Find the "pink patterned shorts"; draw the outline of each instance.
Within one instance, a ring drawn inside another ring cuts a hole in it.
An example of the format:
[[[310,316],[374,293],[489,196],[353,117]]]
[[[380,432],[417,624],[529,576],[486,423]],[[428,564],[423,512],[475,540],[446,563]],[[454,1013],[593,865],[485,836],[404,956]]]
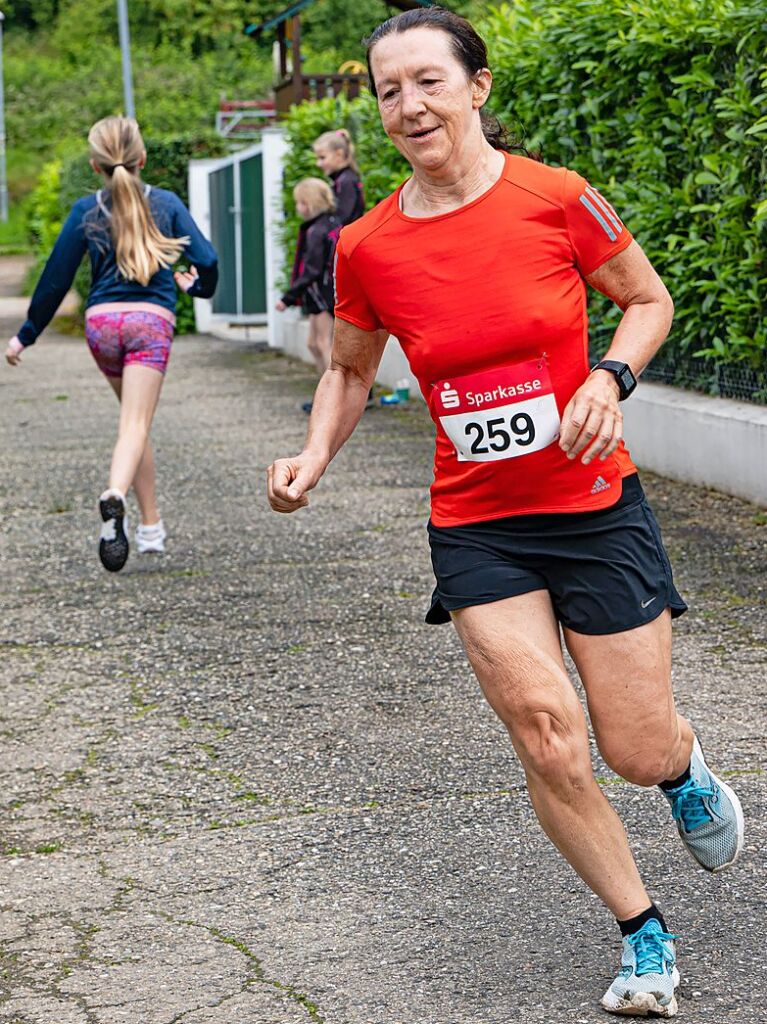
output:
[[[143,311],[127,311],[102,313],[86,316],[85,335],[92,354],[101,371],[108,377],[121,378],[124,365],[141,364],[165,374],[174,333],[173,323],[159,315]]]

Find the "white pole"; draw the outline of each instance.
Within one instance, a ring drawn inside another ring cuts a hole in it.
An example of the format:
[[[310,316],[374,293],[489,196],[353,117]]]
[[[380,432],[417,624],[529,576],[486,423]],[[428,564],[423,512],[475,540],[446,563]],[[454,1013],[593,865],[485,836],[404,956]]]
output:
[[[7,180],[5,123],[4,96],[3,45],[3,24],[5,19],[4,14],[0,11],[0,221],[8,222],[8,195]]]
[[[285,257],[280,235],[281,224],[284,217],[282,203],[283,165],[288,149],[284,128],[275,125],[264,129],[262,133],[264,218],[268,341],[270,347],[284,348],[283,332],[286,314],[275,312],[275,304],[280,296],[278,284]]]
[[[133,92],[130,46],[129,26],[127,4],[127,0],[117,0],[119,37],[121,50],[125,116],[135,118],[135,109]]]

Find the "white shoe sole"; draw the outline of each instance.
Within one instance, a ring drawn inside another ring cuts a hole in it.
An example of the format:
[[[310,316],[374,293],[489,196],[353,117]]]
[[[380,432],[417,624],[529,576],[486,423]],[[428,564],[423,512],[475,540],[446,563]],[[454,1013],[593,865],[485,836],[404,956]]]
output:
[[[717,784],[720,788],[730,800],[733,806],[736,818],[736,822],[738,835],[738,840],[736,850],[733,856],[729,861],[722,865],[711,869],[712,873],[717,873],[735,864],[743,850],[745,830],[743,810],[740,800],[732,789],[712,772],[712,776],[716,779]]]
[[[669,1004],[663,1007],[651,993],[636,993],[630,1001],[622,999],[609,993],[601,1000],[601,1005],[607,1012],[618,1015],[638,1017],[646,1017],[651,1016],[663,1018],[671,1018],[677,1016],[678,1008],[676,997],[672,996]]]
[[[164,541],[154,542],[141,542],[136,539],[136,550],[138,554],[157,553],[165,553]]]
[[[732,858],[726,863],[710,870],[714,873],[724,870],[734,864],[741,854],[744,844],[745,825],[741,802],[733,790],[724,782],[707,766],[710,773],[719,787],[730,800],[735,811],[738,840],[736,850]],[[694,748],[701,759],[706,763],[698,737],[694,737]]]
[[[676,1016],[678,1011],[677,997],[673,993],[670,1002],[666,1005],[661,1004],[652,993],[639,992],[634,994],[629,1000],[619,997],[609,988],[601,1000],[601,1006],[608,1012],[619,1015],[645,1017],[652,1015],[656,1017],[669,1018]],[[678,989],[680,982],[680,975],[678,969],[674,967],[672,977],[674,990]]]

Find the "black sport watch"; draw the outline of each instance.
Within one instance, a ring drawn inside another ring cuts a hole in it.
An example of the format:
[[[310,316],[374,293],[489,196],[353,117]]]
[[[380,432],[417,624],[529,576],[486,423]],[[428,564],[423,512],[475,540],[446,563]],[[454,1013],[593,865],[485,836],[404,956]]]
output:
[[[630,396],[637,386],[637,380],[628,364],[611,360],[601,360],[591,371],[599,369],[606,370],[614,376],[619,386],[619,401],[623,401]]]

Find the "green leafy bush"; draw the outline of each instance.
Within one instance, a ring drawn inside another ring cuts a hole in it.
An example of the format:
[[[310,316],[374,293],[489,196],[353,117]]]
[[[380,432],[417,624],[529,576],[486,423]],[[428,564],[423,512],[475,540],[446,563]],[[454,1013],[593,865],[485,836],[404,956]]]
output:
[[[31,242],[37,252],[48,252],[52,247],[62,226],[63,220],[61,201],[61,184],[62,162],[54,159],[44,166],[29,200],[28,231]]]
[[[654,374],[716,393],[735,393],[767,402],[767,157],[764,150],[767,139],[767,23],[762,5],[719,0],[545,0],[516,0],[489,13],[483,28],[489,42],[495,79],[492,103],[501,117],[526,128],[526,143],[541,148],[545,160],[573,168],[604,189],[668,285],[677,307],[673,333],[653,363]],[[606,345],[616,317],[597,299],[593,307],[598,347]]]
[[[45,165],[30,199],[28,226],[30,239],[36,259],[35,279],[45,263],[63,222],[74,202],[83,195],[96,190],[101,184],[101,179],[95,175],[88,162],[87,151],[65,160],[56,160]],[[226,143],[219,137],[194,136],[172,140],[145,140],[147,152],[147,165],[141,176],[147,183],[176,192],[184,202],[188,203],[188,164],[191,159],[220,156],[227,151]],[[194,322],[192,300],[185,294],[179,293],[177,305],[177,333],[187,333],[194,330]],[[87,258],[82,261],[73,285],[83,301],[87,298],[91,280],[89,262]]]

